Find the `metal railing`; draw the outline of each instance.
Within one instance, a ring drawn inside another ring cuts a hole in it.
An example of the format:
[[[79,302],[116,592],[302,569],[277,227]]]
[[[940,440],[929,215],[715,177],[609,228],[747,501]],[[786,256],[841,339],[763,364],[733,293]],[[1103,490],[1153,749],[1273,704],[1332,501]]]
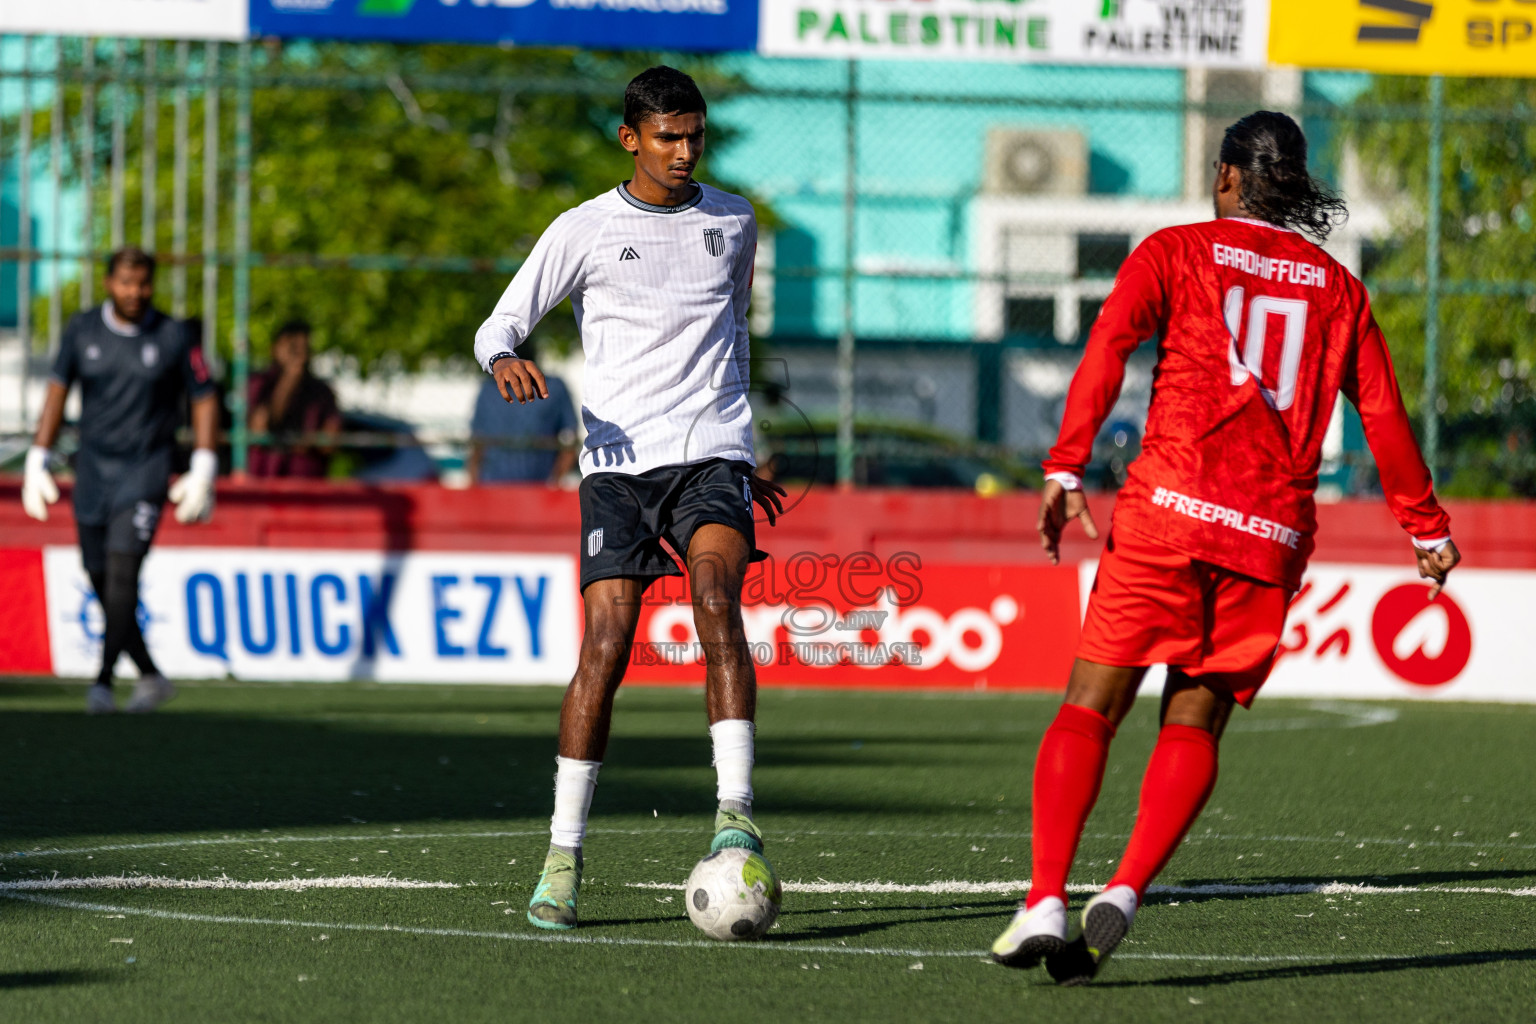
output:
[[[1218,83],[1213,74],[1044,68],[982,78],[955,67],[716,58],[688,65],[710,82],[711,124],[726,128],[713,169],[758,200],[766,227],[755,327],[768,348],[800,359],[795,386],[818,395],[813,412],[834,419],[837,478],[854,481],[859,419],[892,415],[890,387],[868,381],[886,342],[924,342],[925,358],[965,362],[931,404],[930,424],[1019,458],[1038,456],[1039,438],[1017,427],[1021,407],[1057,400],[1024,384],[1068,365],[1119,258],[1156,226],[1204,216],[1205,158],[1221,124],[1263,104],[1288,109],[1319,140],[1316,163],[1351,192],[1353,220],[1334,248],[1369,284],[1380,310],[1411,326],[1391,337],[1411,386],[1427,454],[1437,469],[1456,470],[1466,455],[1443,450],[1442,422],[1476,406],[1465,385],[1462,311],[1493,301],[1509,307],[1512,397],[1487,401],[1527,409],[1531,350],[1519,341],[1536,309],[1536,269],[1477,263],[1477,238],[1457,197],[1486,165],[1444,173],[1473,134],[1536,125],[1536,91],[1492,107],[1435,78],[1409,100],[1374,94],[1368,79],[1347,89],[1325,76],[1274,73]],[[273,147],[274,132],[309,133],[321,147],[335,134],[351,160],[389,152],[393,133],[436,133],[482,158],[507,189],[531,200],[542,189],[508,154],[519,138],[551,127],[516,121],[517,105],[569,97],[573,111],[604,110],[615,125],[624,71],[652,58],[641,54],[583,70],[570,55],[333,44],[270,45],[6,37],[0,40],[0,167],[10,174],[17,230],[0,239],[0,269],[14,271],[15,326],[26,352],[15,397],[25,423],[37,355],[56,345],[69,307],[89,307],[105,254],[135,239],[166,267],[173,316],[202,315],[209,361],[228,378],[233,468],[242,470],[252,438],[245,424],[254,327],[279,318],[281,289],[310,273],[341,281],[432,275],[446,295],[475,291],[482,314],[532,243],[526,231],[476,252],[396,242],[383,249],[284,245],[270,222],[283,212],[252,196],[256,181],[281,183],[293,148]],[[1079,136],[1084,167],[1060,197],[1007,191],[989,154],[1009,133]],[[284,98],[325,94],[389,99],[396,127],[351,137],[342,125],[287,120],[273,110]],[[1361,126],[1423,137],[1423,185],[1362,174]],[[420,351],[446,359],[467,354],[471,313],[458,313]],[[1107,237],[1120,248],[1100,266],[1082,240]],[[1529,178],[1529,152],[1520,150],[1505,170]],[[353,188],[341,167],[320,189]],[[945,419],[944,406],[966,406],[971,416]],[[455,120],[450,101],[481,112]],[[585,137],[597,130],[573,121],[567,134]],[[138,198],[138,232],[129,231],[132,199]]]

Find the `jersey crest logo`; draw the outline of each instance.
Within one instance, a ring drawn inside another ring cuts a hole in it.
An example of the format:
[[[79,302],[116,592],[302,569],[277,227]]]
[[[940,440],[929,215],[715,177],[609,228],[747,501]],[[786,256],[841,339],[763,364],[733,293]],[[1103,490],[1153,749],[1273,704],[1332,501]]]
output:
[[[589,557],[594,557],[603,549],[604,532],[603,528],[597,528],[590,531],[587,537],[587,553]]]
[[[620,261],[632,260],[636,260],[640,258],[633,247],[624,247],[620,257]]]
[[[705,228],[703,232],[705,246],[710,255],[716,257],[722,256],[725,250],[725,243],[723,229],[719,228]]]
[[[145,343],[141,349],[141,357],[143,364],[146,368],[152,368],[157,364],[159,355],[158,347],[152,343]]]

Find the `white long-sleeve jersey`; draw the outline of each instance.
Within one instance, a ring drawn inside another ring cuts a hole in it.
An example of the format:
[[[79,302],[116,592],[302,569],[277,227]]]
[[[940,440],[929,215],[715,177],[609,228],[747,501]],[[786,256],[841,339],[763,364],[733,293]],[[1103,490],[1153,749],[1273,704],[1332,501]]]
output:
[[[587,434],[580,460],[583,475],[598,472],[643,473],[656,468],[722,458],[754,462],[749,387],[748,307],[757,237],[754,210],[747,199],[700,183],[695,198],[676,207],[653,206],[634,198],[622,185],[563,214],[550,224],[475,337],[475,355],[488,373],[492,356],[515,350],[542,317],[570,295],[586,358],[582,414]]]

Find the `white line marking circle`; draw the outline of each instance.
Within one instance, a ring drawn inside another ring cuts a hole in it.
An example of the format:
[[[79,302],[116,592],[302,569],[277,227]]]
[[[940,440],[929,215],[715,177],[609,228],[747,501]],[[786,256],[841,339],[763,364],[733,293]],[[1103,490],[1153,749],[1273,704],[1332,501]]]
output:
[[[72,848],[41,848],[0,853],[0,862],[61,856],[148,850],[266,844],[397,841],[429,839],[448,840],[547,837],[548,828],[469,832],[397,832],[319,835],[254,835],[112,844]],[[1379,845],[1421,848],[1456,848],[1536,850],[1536,843],[1512,843],[1505,840],[1439,840],[1401,836],[1384,838],[1340,836],[1247,835],[1208,832],[1190,834],[1187,843],[1214,841]],[[780,837],[867,838],[893,837],[897,838],[991,840],[1030,839],[1030,832],[969,831],[921,832],[876,830],[854,831],[800,829],[775,832]],[[665,834],[700,835],[702,829],[682,828],[623,829],[598,827],[587,830],[596,835],[647,836]],[[1085,833],[1084,840],[1126,841],[1129,833]]]
[[[1147,890],[1149,895],[1221,896],[1302,895],[1450,894],[1494,894],[1521,897],[1536,897],[1536,887],[1514,888],[1459,886],[1455,887],[1382,886],[1332,881],[1311,883],[1255,884],[1152,885]],[[1006,895],[1028,891],[1030,879],[1012,881],[978,882],[955,880],[913,884],[889,882],[834,882],[823,880],[812,882],[782,882],[783,891],[819,894],[995,894]],[[629,882],[627,888],[681,891],[684,885],[662,882]],[[1073,883],[1066,886],[1070,893],[1098,893],[1103,885]]]
[[[245,881],[226,877],[186,879],[146,875],[104,875],[99,876],[29,879],[0,882],[0,893],[13,892],[95,890],[232,890],[255,891],[304,891],[316,889],[397,889],[461,889],[459,883],[422,881],[383,876],[299,877]]]
[[[783,942],[727,943],[698,940],[671,940],[608,936],[551,934],[546,932],[504,932],[380,924],[341,923],[196,914],[70,900],[57,897],[5,892],[0,897],[67,909],[193,923],[246,925],[481,939],[552,944],[724,950],[747,950],[801,954],[810,953],[919,958],[972,958],[990,961],[987,951],[852,946]],[[1322,963],[1369,960],[1389,960],[1416,954],[1284,955],[1116,953],[1116,959],[1127,960],[1214,962],[1229,963]]]

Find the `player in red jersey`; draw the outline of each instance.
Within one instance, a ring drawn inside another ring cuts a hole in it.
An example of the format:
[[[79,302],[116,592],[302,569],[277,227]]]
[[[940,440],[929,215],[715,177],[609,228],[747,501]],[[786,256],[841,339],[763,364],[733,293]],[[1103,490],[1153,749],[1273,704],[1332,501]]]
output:
[[[1302,233],[1322,240],[1344,212],[1343,203],[1308,175],[1304,134],[1284,113],[1257,112],[1230,126],[1223,139],[1214,190],[1217,220],[1157,231],[1128,258],[1099,314],[1071,387],[1058,443],[1049,456],[1038,529],[1053,564],[1064,525],[1078,518],[1091,539],[1098,535],[1080,486],[1093,441],[1119,395],[1127,358],[1146,339],[1160,341],[1144,444],[1118,497],[1063,705],[1042,741],[1033,778],[1032,889],[992,951],[1001,963],[1028,968],[1042,961],[1060,984],[1086,983],[1124,937],[1147,886],[1167,863],[1211,793],[1216,778],[1218,741],[1235,704],[1249,705],[1270,671],[1288,607],[1314,546],[1315,490],[1324,437],[1340,390],[1358,409],[1390,509],[1409,535],[1432,600],[1460,558],[1405,413],[1388,352],[1362,284]],[[1099,792],[1110,740],[1131,706],[1148,665],[1169,665],[1161,706],[1161,731],[1144,777],[1138,814],[1125,854],[1106,888],[1083,908],[1081,936],[1067,939],[1066,883],[1082,829]]]

